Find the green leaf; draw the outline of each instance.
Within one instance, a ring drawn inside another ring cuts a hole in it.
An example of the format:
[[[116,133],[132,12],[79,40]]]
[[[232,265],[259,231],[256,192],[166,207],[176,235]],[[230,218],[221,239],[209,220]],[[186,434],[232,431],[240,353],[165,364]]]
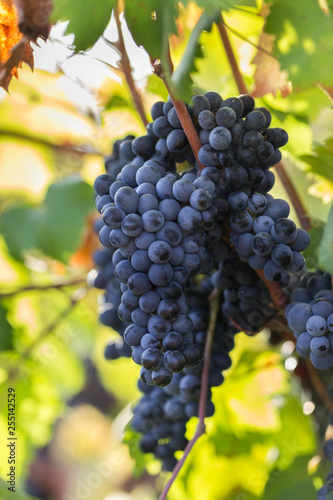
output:
[[[146,91],[154,94],[160,97],[164,100],[167,100],[168,94],[168,92],[164,84],[161,79],[154,74],[151,75],[147,77],[147,84]]]
[[[192,83],[191,74],[197,71],[196,60],[198,58],[203,58],[203,51],[199,41],[201,35],[203,31],[210,31],[214,22],[218,19],[219,13],[207,14],[209,13],[204,12],[195,26],[192,32],[186,47],[185,52],[179,65],[171,78],[175,93],[180,99],[189,102],[191,95],[191,87]]]
[[[291,466],[287,469],[283,471],[277,469],[273,470],[267,484],[263,500],[294,500],[297,498],[304,500],[312,500],[315,498],[316,492],[311,479],[307,473],[307,463],[313,457],[309,456],[297,457]]]
[[[121,95],[119,94],[112,94],[109,99],[105,105],[105,111],[107,111],[118,108],[126,108],[130,109],[133,107],[131,102]]]
[[[314,153],[311,155],[303,155],[299,158],[304,161],[310,165],[309,170],[326,179],[333,183],[333,137],[331,137],[322,144],[315,145]]]
[[[71,255],[79,245],[87,214],[93,209],[93,190],[91,186],[84,182],[79,177],[73,176],[49,186],[44,202],[38,207],[23,206],[13,208],[3,213],[0,222],[0,231],[2,231],[11,255],[17,259],[22,261],[24,253],[35,248],[51,257],[66,263]]]
[[[319,257],[319,264],[326,270],[331,273],[333,273],[333,203],[332,205],[329,214],[327,222],[320,245],[318,253]]]
[[[152,60],[163,59],[163,52],[166,48],[166,45],[169,35],[177,32],[175,25],[175,20],[177,16],[177,2],[173,0],[126,0],[124,15],[131,34],[137,45],[143,46],[150,56]]]
[[[303,255],[306,260],[307,268],[312,269],[318,268],[318,251],[323,235],[325,224],[321,220],[317,219],[311,219],[312,226],[308,232],[311,237],[311,243],[309,247],[303,252]]]
[[[84,51],[93,45],[103,33],[111,16],[112,10],[116,0],[100,0],[97,2],[94,0],[85,0],[84,3],[79,0],[69,0],[65,2],[60,0],[55,0],[54,10],[52,17],[53,21],[59,21],[69,20],[69,24],[67,29],[67,33],[73,33],[75,37],[74,43],[77,51]]]
[[[1,327],[0,344],[0,351],[11,350],[13,347],[13,330],[7,319],[7,311],[1,303],[0,306],[0,323]]]
[[[246,6],[256,8],[257,6],[255,0],[197,0],[195,3],[199,6],[211,11],[214,10],[220,10],[227,11],[231,9],[237,9],[238,6]],[[183,0],[180,2],[186,6],[192,0]]]
[[[275,48],[275,54],[281,63],[281,70],[287,70],[294,86],[304,88],[320,82],[324,85],[331,86],[332,81],[331,58],[331,51],[333,44],[333,21],[332,16],[326,15],[320,7],[319,2],[312,0],[304,0],[300,3],[287,0],[275,0],[273,4],[265,26],[265,32],[276,35]]]
[[[152,460],[152,455],[144,454],[141,450],[139,444],[141,436],[140,434],[136,432],[128,425],[125,431],[123,441],[128,447],[130,454],[133,459],[135,463],[134,472],[133,470],[134,477],[140,477],[147,467],[147,463]]]

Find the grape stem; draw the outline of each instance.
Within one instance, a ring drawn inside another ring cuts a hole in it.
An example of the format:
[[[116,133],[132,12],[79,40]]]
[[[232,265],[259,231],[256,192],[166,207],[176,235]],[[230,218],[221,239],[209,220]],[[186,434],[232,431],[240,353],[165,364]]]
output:
[[[3,299],[18,295],[19,294],[31,291],[42,291],[52,289],[59,289],[59,290],[63,288],[77,285],[81,285],[85,284],[86,280],[85,278],[75,278],[71,280],[66,282],[55,283],[47,285],[29,285],[8,293],[0,293],[0,300]]]
[[[255,270],[256,273],[265,285],[270,294],[271,299],[274,306],[279,310],[284,310],[288,303],[288,298],[284,293],[281,287],[278,283],[267,280],[264,274],[263,270]],[[231,242],[229,237],[230,229],[226,224],[223,224],[224,234],[223,238],[226,243],[230,246],[232,246]],[[240,325],[233,324],[238,327]],[[242,332],[243,330],[241,327],[240,329]]]
[[[114,7],[114,15],[118,33],[118,42],[116,45],[119,50],[121,56],[120,65],[133,98],[134,103],[138,113],[144,126],[147,127],[148,123],[143,104],[142,98],[135,84],[132,73],[132,70],[129,59],[126,49],[123,36],[119,14],[119,2],[117,1]]]
[[[164,76],[162,70],[159,74],[157,71],[158,76],[160,76],[164,83],[168,91],[169,95],[176,110],[177,114],[187,138],[194,155],[196,159],[198,166],[198,174],[200,174],[205,167],[199,160],[198,155],[199,150],[202,145],[194,125],[191,117],[185,103],[176,99],[173,95],[169,85]]]
[[[209,373],[212,350],[216,323],[220,306],[220,292],[218,289],[214,289],[209,298],[210,304],[210,316],[204,351],[203,364],[203,369],[202,373],[198,417],[199,421],[194,435],[185,448],[182,458],[178,461],[174,469],[170,478],[166,484],[160,497],[159,500],[165,500],[170,489],[197,440],[205,433],[205,420]]]
[[[257,274],[264,283],[266,287],[270,294],[272,302],[277,310],[284,310],[288,303],[289,302],[287,297],[278,283],[269,281],[265,276],[263,270],[256,270]]]
[[[231,317],[228,318],[228,319],[230,323],[231,323],[240,331],[242,331],[249,336],[253,336],[260,332],[250,332],[246,330],[242,327]]]
[[[306,230],[309,230],[311,226],[311,221],[301,200],[291,181],[289,176],[286,171],[283,162],[281,161],[274,167],[296,211],[298,217],[302,228]],[[239,92],[242,94],[247,94],[248,90],[244,79],[240,71],[226,28],[222,14],[221,17],[217,24],[221,39]]]
[[[311,221],[309,217],[306,212],[306,210],[291,181],[289,176],[286,171],[283,161],[281,161],[275,165],[275,169],[293,205],[299,219],[302,228],[308,231],[312,227]]]
[[[241,73],[231,44],[224,22],[222,14],[221,13],[220,20],[216,23],[227,57],[233,73],[234,78],[236,82],[238,89],[241,94],[247,94],[247,88],[245,82]]]

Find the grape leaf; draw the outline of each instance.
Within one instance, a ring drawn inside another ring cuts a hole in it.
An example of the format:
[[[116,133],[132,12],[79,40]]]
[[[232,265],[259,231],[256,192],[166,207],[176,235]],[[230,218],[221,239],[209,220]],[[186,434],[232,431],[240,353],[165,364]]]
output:
[[[227,11],[231,9],[237,9],[238,6],[246,6],[256,8],[257,6],[255,0],[196,0],[196,4],[211,11],[214,10],[220,10]],[[192,0],[182,0],[181,3],[187,5]]]
[[[33,57],[33,50],[29,43],[23,39],[10,49],[10,57],[5,63],[0,65],[0,86],[4,88],[7,92],[11,80],[13,76],[18,77],[18,69],[22,67],[22,63],[25,63],[29,65],[32,70],[34,66]]]
[[[333,137],[329,137],[323,144],[317,144],[312,155],[303,155],[299,158],[309,164],[309,171],[310,171],[324,178],[333,183]]]
[[[140,446],[140,441],[141,435],[135,431],[128,425],[125,431],[123,440],[124,444],[127,444],[130,454],[133,459],[135,464],[133,473],[135,477],[140,477],[147,467],[147,463],[152,459],[152,454],[145,454],[141,451]]]
[[[25,61],[33,70],[33,64],[32,49],[28,39],[22,36],[19,26],[19,19],[22,18],[24,23],[24,13],[23,9],[17,9],[17,7],[13,1],[1,2],[0,36],[1,51],[0,52],[0,86],[7,90],[12,77],[18,77],[18,70]]]
[[[332,16],[326,15],[320,7],[319,2],[311,0],[304,0],[300,3],[287,0],[275,0],[272,5],[265,26],[265,32],[276,35],[275,46],[275,54],[281,63],[281,68],[288,71],[293,86],[304,88],[319,82],[328,86],[332,85],[331,52],[333,44],[333,21]]]
[[[318,253],[319,257],[319,264],[330,273],[333,273],[333,206],[332,204],[329,214],[326,226],[325,227],[322,239],[320,244]]]
[[[10,252],[14,258],[21,260],[24,253],[35,248],[54,258],[66,263],[71,255],[79,245],[85,223],[86,216],[93,207],[93,188],[78,178],[73,176],[50,186],[42,204],[38,207],[24,206],[12,208],[2,214],[0,221],[0,230],[2,231]]]
[[[210,31],[213,23],[218,19],[219,13],[214,12],[212,15],[204,12],[195,26],[191,34],[185,50],[185,52],[179,65],[171,77],[171,81],[174,88],[174,92],[177,97],[188,102],[191,96],[191,87],[192,83],[191,74],[192,73],[197,71],[196,62],[196,58],[203,58],[203,52],[199,41],[202,31]]]
[[[317,220],[311,219],[312,226],[309,231],[308,231],[311,237],[311,243],[309,247],[303,252],[303,255],[306,260],[307,268],[312,269],[318,268],[318,252],[321,240],[322,240],[325,225],[321,220]]]
[[[153,62],[159,59],[163,59],[163,51],[166,50],[167,44],[168,36],[173,33],[177,34],[177,30],[175,26],[175,20],[177,16],[177,2],[174,0],[126,0],[124,13],[127,24],[135,41],[138,46],[143,46],[148,53]]]
[[[7,319],[6,314],[7,316],[7,311],[1,303],[0,306],[0,323],[1,327],[0,344],[0,351],[9,350],[13,349],[13,330]]]
[[[67,33],[73,33],[75,36],[74,44],[77,51],[84,51],[93,45],[103,33],[111,16],[112,10],[116,0],[101,0],[97,2],[94,0],[87,0],[83,3],[79,0],[69,0],[65,2],[60,0],[55,0],[55,5],[52,17],[53,21],[60,20],[69,20],[69,24],[67,29]]]
[[[301,498],[304,500],[312,500],[315,496],[315,490],[312,479],[307,475],[307,464],[311,457],[312,456],[303,456],[301,457],[297,457],[289,468],[283,471],[279,470],[273,470],[267,484],[265,492],[263,496],[263,500],[279,500],[283,498],[283,500],[293,500],[296,498]]]

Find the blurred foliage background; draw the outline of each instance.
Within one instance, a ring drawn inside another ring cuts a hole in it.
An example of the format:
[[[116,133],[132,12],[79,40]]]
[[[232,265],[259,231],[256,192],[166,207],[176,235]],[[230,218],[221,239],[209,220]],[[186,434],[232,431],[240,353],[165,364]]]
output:
[[[105,26],[105,14],[88,30],[77,2],[68,2],[68,12],[55,9],[55,17],[70,19],[67,33],[73,33],[80,49],[96,43],[88,52],[73,54],[73,35],[65,35],[66,23],[54,25],[49,40],[33,47],[36,69],[32,72],[25,65],[11,84],[10,93],[0,92],[0,436],[7,436],[7,391],[10,386],[16,389],[17,445],[17,500],[36,498],[49,500],[156,500],[165,480],[158,463],[140,455],[134,436],[125,428],[131,416],[131,403],[139,396],[136,387],[138,367],[129,360],[104,361],[103,352],[107,340],[116,334],[98,323],[99,291],[86,287],[86,275],[93,267],[92,254],[99,244],[92,225],[95,218],[92,182],[104,170],[104,156],[111,154],[112,142],[128,133],[139,134],[145,131],[119,66],[119,56],[112,43],[118,39],[113,17],[104,33],[104,38],[98,38]],[[233,353],[233,364],[223,385],[214,391],[215,416],[207,420],[207,434],[197,444],[170,493],[170,500],[313,500],[329,468],[320,451],[328,416],[302,364],[294,355],[293,341],[274,342],[266,329],[253,339],[240,334]],[[274,0],[270,14],[265,4],[250,2],[240,8],[231,1],[223,15],[236,53],[238,64],[257,105],[267,107],[273,115],[273,126],[285,128],[291,139],[284,149],[284,164],[313,222],[313,244],[308,252],[310,267],[318,266],[333,272],[333,145],[332,74],[329,56],[331,18],[312,0],[292,3]],[[197,60],[193,75],[196,90],[217,90],[225,97],[239,94],[216,27],[199,37],[204,56]],[[166,98],[167,93],[159,78],[152,74],[148,56],[142,48],[137,47],[123,21],[123,33],[138,90],[141,92],[146,112],[157,99]],[[179,36],[170,36],[172,58],[177,68],[202,9],[192,2],[181,8],[177,21]],[[8,465],[4,441],[0,442],[0,492],[3,500],[14,498],[5,481]],[[274,196],[288,198],[279,180],[273,189]],[[309,29],[299,18],[300,9],[313,19]],[[257,46],[271,50],[275,40],[275,59]],[[196,422],[190,422],[188,434],[191,437]],[[103,10],[89,1],[89,8]]]

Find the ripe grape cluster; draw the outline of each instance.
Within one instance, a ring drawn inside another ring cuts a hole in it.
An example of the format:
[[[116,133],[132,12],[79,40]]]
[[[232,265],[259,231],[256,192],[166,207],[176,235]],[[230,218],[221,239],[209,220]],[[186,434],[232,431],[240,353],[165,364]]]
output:
[[[128,136],[114,143],[112,155],[105,159],[106,173],[97,177],[94,185],[96,193],[95,202],[100,218],[95,225],[103,248],[95,253],[94,258],[97,269],[89,278],[95,287],[106,289],[100,309],[100,321],[119,332],[121,339],[106,346],[105,355],[108,360],[129,355],[141,368],[138,386],[144,395],[134,409],[132,428],[140,434],[140,445],[143,452],[154,454],[168,471],[175,465],[174,453],[185,448],[187,442],[185,435],[187,421],[198,412],[203,365],[202,360],[209,322],[210,294],[220,297],[220,305],[215,326],[205,414],[212,415],[215,409],[211,399],[211,388],[223,383],[222,372],[232,365],[229,353],[233,347],[235,334],[241,330],[250,335],[261,330],[276,313],[270,294],[257,271],[264,269],[265,280],[278,282],[291,296],[292,304],[286,308],[286,317],[297,338],[297,350],[302,355],[309,355],[314,365],[321,368],[333,367],[333,343],[331,338],[333,299],[328,275],[304,271],[305,262],[301,252],[310,245],[310,236],[289,218],[290,207],[284,200],[274,199],[269,193],[276,179],[270,168],[282,159],[279,148],[286,144],[288,136],[282,128],[270,128],[271,114],[264,108],[255,108],[253,97],[246,95],[223,100],[216,92],[211,91],[203,95],[195,95],[187,108],[202,145],[197,156],[204,167],[199,175],[198,166],[172,100],[155,102],[151,110],[152,120],[143,136]]]
[[[284,312],[290,328],[292,329],[297,340],[296,345],[297,352],[304,357],[310,356],[312,364],[318,369],[323,370],[328,369],[333,367],[333,297],[331,276],[327,273],[318,272],[304,272],[291,294],[291,302]]]

